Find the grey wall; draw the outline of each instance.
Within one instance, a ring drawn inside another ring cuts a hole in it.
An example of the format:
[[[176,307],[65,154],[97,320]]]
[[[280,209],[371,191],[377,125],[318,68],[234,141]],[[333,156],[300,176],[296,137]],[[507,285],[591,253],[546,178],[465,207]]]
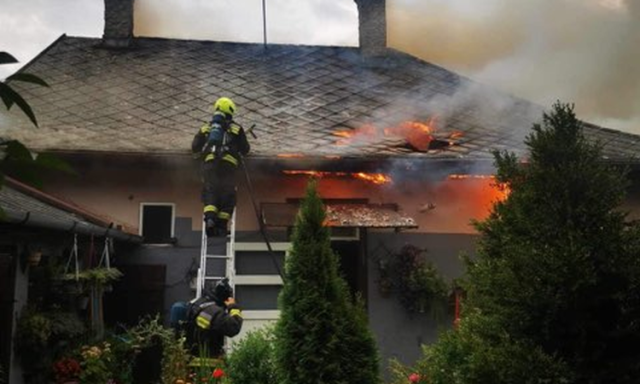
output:
[[[421,354],[421,345],[431,343],[436,340],[439,331],[451,328],[452,322],[451,313],[437,320],[429,313],[410,316],[399,303],[397,296],[394,292],[387,296],[382,296],[378,287],[379,274],[377,264],[378,258],[386,255],[388,250],[392,252],[398,251],[406,244],[428,249],[425,255],[426,260],[433,262],[440,272],[449,280],[460,277],[463,272],[463,265],[459,256],[463,251],[471,256],[475,254],[475,242],[478,236],[459,234],[398,234],[390,232],[382,233],[369,233],[367,241],[368,254],[368,309],[370,324],[376,337],[381,354],[383,368],[386,372],[389,360],[394,358],[405,364],[412,364]]]
[[[168,323],[170,309],[172,304],[178,301],[189,301],[195,297],[195,291],[190,289],[189,282],[186,278],[193,260],[199,265],[201,239],[201,232],[192,230],[192,218],[181,218],[177,217],[175,223],[174,237],[178,239],[175,244],[152,245],[142,245],[132,250],[118,259],[118,263],[124,265],[166,265],[164,299],[164,309],[162,315],[167,325]],[[226,254],[226,238],[217,238],[209,242],[209,254]]]
[[[397,233],[389,231],[368,232],[366,243],[368,263],[368,311],[371,327],[376,337],[381,354],[383,368],[385,371],[390,358],[395,358],[406,364],[412,364],[421,354],[421,345],[435,342],[439,331],[450,328],[452,323],[451,313],[446,314],[437,320],[429,313],[410,316],[399,303],[396,295],[382,296],[378,288],[379,273],[376,260],[390,252],[398,252],[406,243],[427,249],[426,259],[434,263],[440,272],[449,280],[461,276],[464,269],[459,255],[464,252],[473,256],[475,252],[476,235],[454,234]],[[164,320],[168,321],[170,308],[173,302],[191,300],[195,294],[184,279],[193,258],[198,259],[200,252],[200,231],[192,231],[191,218],[177,218],[175,228],[176,244],[163,246],[141,246],[120,262],[126,264],[165,264],[167,269],[164,299]],[[259,234],[246,232],[237,233],[237,241],[258,242],[264,241]],[[225,254],[225,240],[221,238],[211,253]],[[285,241],[284,233],[271,233],[270,241]]]

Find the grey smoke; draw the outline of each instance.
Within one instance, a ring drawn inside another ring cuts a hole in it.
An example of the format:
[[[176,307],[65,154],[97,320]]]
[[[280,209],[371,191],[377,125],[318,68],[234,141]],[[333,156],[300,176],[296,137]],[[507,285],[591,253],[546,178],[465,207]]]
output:
[[[618,129],[640,133],[640,76],[636,73],[640,65],[640,0],[538,0],[534,1],[486,0],[479,2],[463,0],[389,0],[389,39],[390,45],[469,76],[477,80],[534,101],[547,107],[556,100],[575,102],[579,116],[592,122]]]

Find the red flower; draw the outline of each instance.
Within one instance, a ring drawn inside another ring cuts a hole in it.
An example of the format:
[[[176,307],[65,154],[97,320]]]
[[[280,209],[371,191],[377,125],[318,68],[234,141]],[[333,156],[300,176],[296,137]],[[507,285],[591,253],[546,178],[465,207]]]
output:
[[[57,382],[64,382],[79,377],[81,370],[80,363],[79,365],[78,361],[72,358],[62,358],[53,364],[53,369]]]
[[[408,378],[411,383],[418,383],[420,380],[420,375],[416,373],[412,373]]]
[[[221,368],[217,368],[213,371],[212,376],[213,378],[218,379],[222,378],[225,374],[223,370]]]

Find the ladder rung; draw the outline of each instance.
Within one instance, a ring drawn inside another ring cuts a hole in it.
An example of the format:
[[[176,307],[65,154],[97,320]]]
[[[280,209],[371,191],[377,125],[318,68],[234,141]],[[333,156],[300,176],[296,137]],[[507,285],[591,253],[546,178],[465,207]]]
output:
[[[209,259],[230,259],[231,257],[224,255],[206,255],[206,258]]]
[[[225,277],[223,276],[204,276],[204,279],[207,280],[221,280]]]

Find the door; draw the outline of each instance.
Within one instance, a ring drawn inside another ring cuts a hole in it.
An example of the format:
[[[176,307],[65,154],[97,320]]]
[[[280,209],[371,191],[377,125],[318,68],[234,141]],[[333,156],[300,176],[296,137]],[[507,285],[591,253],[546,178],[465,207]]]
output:
[[[164,315],[164,290],[166,270],[166,265],[120,265],[116,267],[123,273],[123,277],[113,285],[113,292],[107,293],[104,300],[105,312],[105,324],[114,325],[119,323],[131,326],[137,324],[141,318],[147,315],[153,316],[157,314]]]

